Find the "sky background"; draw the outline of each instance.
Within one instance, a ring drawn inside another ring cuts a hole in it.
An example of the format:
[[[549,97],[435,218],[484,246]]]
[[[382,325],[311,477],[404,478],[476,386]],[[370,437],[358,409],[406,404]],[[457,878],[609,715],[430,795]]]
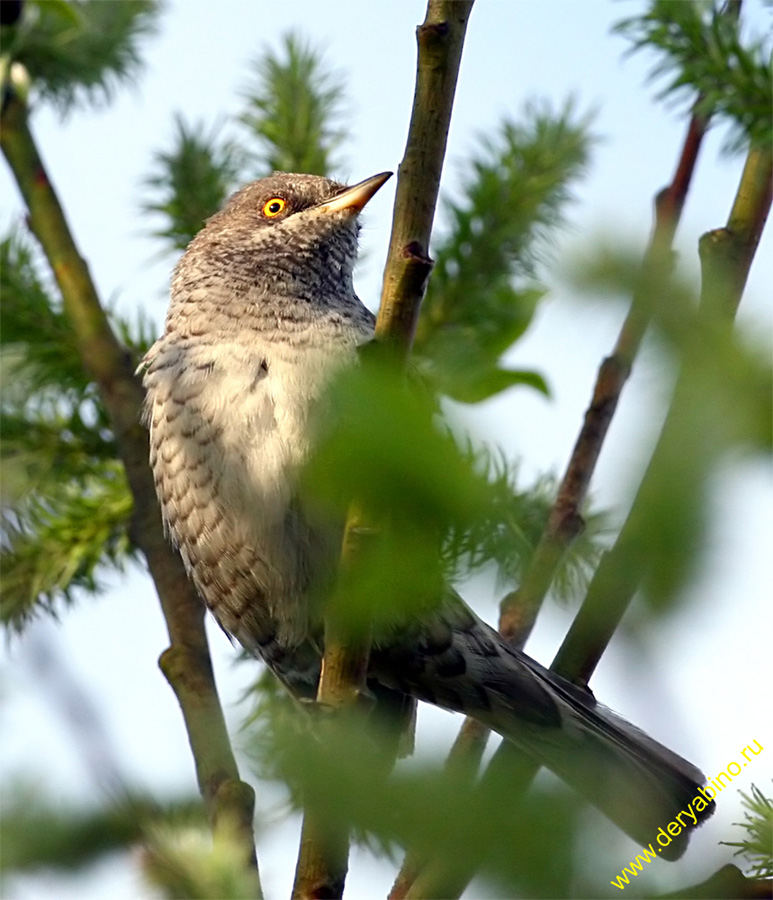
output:
[[[328,62],[346,77],[352,135],[339,177],[353,181],[399,165],[407,133],[415,71],[415,27],[425,17],[423,0],[370,4],[345,0],[265,2],[169,2],[158,35],[145,43],[146,72],[134,89],[122,89],[109,109],[75,113],[64,123],[43,107],[32,122],[47,166],[102,297],[129,314],[141,307],[161,329],[173,256],[160,254],[139,208],[153,152],[170,146],[175,111],[211,126],[240,111],[239,91],[249,81],[249,63],[264,44],[276,47],[283,32],[297,29],[325,51]],[[574,95],[580,110],[597,110],[594,131],[600,137],[560,247],[559,264],[602,234],[621,238],[643,249],[651,225],[653,196],[670,180],[685,129],[681,109],[665,109],[645,84],[647,57],[623,58],[627,44],[609,33],[612,22],[639,9],[639,3],[561,0],[479,0],[471,16],[449,140],[443,192],[457,192],[467,154],[506,117],[515,117],[529,99],[546,98],[556,106]],[[715,482],[713,525],[700,575],[690,588],[695,600],[634,642],[628,633],[641,628],[635,607],[600,665],[592,685],[599,699],[714,775],[756,739],[766,750],[732,785],[747,792],[752,782],[769,789],[773,765],[772,731],[766,708],[773,671],[770,660],[771,474],[768,464],[739,460],[726,465]],[[60,712],[64,684],[42,673],[39,658],[55,658],[93,702],[120,770],[129,781],[161,793],[194,789],[194,775],[181,715],[155,663],[167,640],[151,581],[135,570],[125,578],[111,577],[103,597],[83,600],[56,625],[42,621],[0,649],[2,776],[23,775],[58,796],[80,802],[94,795],[100,760],[87,760]],[[552,399],[517,389],[475,411],[457,410],[479,439],[496,443],[521,464],[524,479],[545,471],[561,472],[576,436],[600,359],[611,350],[625,307],[571,298],[557,276],[550,296],[509,362],[542,370],[551,384]],[[659,429],[670,378],[657,351],[647,343],[615,420],[592,488],[598,503],[622,514]],[[676,242],[684,270],[697,273],[696,242],[702,232],[725,224],[743,160],[719,153],[724,132],[716,131],[706,143]],[[137,900],[150,896],[130,855],[110,858],[86,876],[44,875],[14,879],[5,884],[5,899]],[[730,825],[741,817],[737,798],[730,790],[721,796],[718,812],[693,842],[678,871],[684,885],[704,877],[733,856],[716,841],[738,839]],[[395,184],[392,180],[369,204],[362,233],[367,259],[357,278],[358,294],[371,307],[378,301]],[[297,822],[266,828],[257,845],[267,898],[288,896],[297,845]],[[770,342],[773,257],[769,227],[760,246],[739,318],[740,326]],[[215,626],[209,631],[222,699],[235,732],[243,712],[237,701],[255,670],[234,664],[235,651]],[[356,852],[352,860],[347,896],[384,896],[395,871]],[[548,664],[571,618],[571,612],[549,605],[527,649]],[[422,712],[420,753],[451,741],[460,720],[437,710]],[[0,168],[1,224],[24,224],[20,200],[4,166]],[[496,621],[496,593],[477,583],[466,595],[489,621]],[[257,816],[275,816],[278,794],[261,787]],[[771,25],[760,3],[747,2],[744,13],[759,29]],[[609,826],[609,841],[619,841],[621,868],[637,850]],[[646,873],[655,887],[668,864],[659,863]],[[467,896],[494,895],[479,883]],[[598,873],[600,889],[617,873]]]

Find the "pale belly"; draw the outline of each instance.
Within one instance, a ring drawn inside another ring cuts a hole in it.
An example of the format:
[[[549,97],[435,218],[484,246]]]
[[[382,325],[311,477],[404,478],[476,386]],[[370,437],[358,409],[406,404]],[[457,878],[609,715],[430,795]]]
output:
[[[316,630],[318,616],[310,602],[310,590],[338,540],[334,533],[313,528],[301,509],[295,492],[295,475],[309,453],[309,410],[335,365],[329,354],[305,349],[300,360],[298,350],[273,346],[167,341],[153,354],[145,376],[151,444],[151,462],[165,523],[200,593],[225,630],[259,654],[271,642],[279,641],[283,647],[297,646]]]

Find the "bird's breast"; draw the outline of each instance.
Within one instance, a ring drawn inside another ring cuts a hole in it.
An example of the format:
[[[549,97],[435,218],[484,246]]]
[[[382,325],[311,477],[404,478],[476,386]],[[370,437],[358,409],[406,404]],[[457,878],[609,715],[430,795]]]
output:
[[[310,416],[331,374],[353,356],[353,349],[345,353],[321,349],[292,347],[260,341],[199,340],[166,336],[153,347],[146,358],[147,419],[150,427],[151,460],[164,519],[200,591],[227,630],[249,646],[256,643],[250,635],[283,636],[286,644],[305,638],[308,628],[303,593],[313,580],[327,536],[318,535],[296,503],[295,474],[310,450]]]

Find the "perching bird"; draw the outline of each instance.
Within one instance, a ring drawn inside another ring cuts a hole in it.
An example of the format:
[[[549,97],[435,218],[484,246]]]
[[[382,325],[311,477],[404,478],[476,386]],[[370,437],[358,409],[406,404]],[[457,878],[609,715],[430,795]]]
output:
[[[296,697],[314,699],[319,679],[323,637],[322,610],[311,599],[313,586],[335,565],[341,533],[309,521],[298,499],[295,476],[311,450],[310,417],[333,372],[356,361],[358,347],[373,338],[374,318],[353,292],[352,272],[357,253],[359,211],[392,174],[383,172],[351,188],[319,176],[277,173],[239,190],[191,242],[174,273],[165,332],[142,360],[152,467],[164,522],[197,589],[225,631],[266,662]],[[561,679],[509,645],[450,590],[438,606],[372,648],[369,683],[475,717],[520,747],[577,789],[640,844],[646,845],[684,809],[686,826],[708,817],[714,809],[697,791],[706,779],[698,769],[597,703],[592,694]],[[688,826],[661,853],[666,858],[678,858],[687,846]]]

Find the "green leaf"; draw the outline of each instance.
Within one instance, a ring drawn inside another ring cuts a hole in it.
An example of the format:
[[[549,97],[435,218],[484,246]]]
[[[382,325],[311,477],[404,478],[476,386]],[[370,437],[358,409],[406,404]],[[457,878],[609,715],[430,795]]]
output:
[[[26,2],[21,23],[14,26],[10,42],[5,45],[5,52],[11,60],[23,65],[31,77],[35,92],[44,100],[50,102],[65,116],[79,105],[95,105],[111,99],[117,87],[135,80],[142,67],[139,46],[143,39],[156,31],[161,5],[153,0],[122,0],[118,3],[101,0],[72,0],[69,4],[42,2]]]
[[[460,380],[447,391],[450,397],[459,401],[472,404],[485,400],[511,387],[518,385],[523,385],[531,387],[546,395],[550,393],[543,376],[534,371],[494,368],[479,372],[466,372],[464,378]]]
[[[345,91],[342,77],[327,67],[322,55],[298,34],[288,33],[283,38],[280,52],[265,49],[252,65],[253,79],[243,93],[246,104],[240,120],[259,141],[261,151],[258,157],[260,174],[278,171],[328,175],[342,164],[336,154],[348,137],[348,129],[342,126]]]
[[[569,185],[585,171],[590,145],[587,118],[577,116],[570,102],[557,112],[533,105],[526,108],[521,122],[504,121],[495,135],[483,139],[466,168],[462,201],[445,203],[446,233],[432,249],[436,262],[421,313],[414,349],[420,365],[440,391],[472,403],[516,383],[533,385],[544,391],[544,381],[534,374],[509,380],[499,358],[524,334],[545,291],[535,277],[548,245],[548,237],[560,222],[571,196]]]
[[[539,789],[516,803],[502,800],[514,796],[515,770],[509,760],[488,772],[480,781],[469,778],[468,774],[434,759],[402,762],[388,779],[381,776],[379,750],[388,739],[375,720],[353,715],[352,720],[318,721],[315,741],[307,728],[283,720],[273,723],[272,763],[281,765],[283,780],[323,822],[352,824],[358,840],[393,857],[396,847],[409,847],[422,858],[432,859],[451,882],[477,871],[505,886],[496,896],[571,897],[572,852],[573,836],[578,825],[579,800],[566,791]],[[443,889],[428,896],[459,896]]]

